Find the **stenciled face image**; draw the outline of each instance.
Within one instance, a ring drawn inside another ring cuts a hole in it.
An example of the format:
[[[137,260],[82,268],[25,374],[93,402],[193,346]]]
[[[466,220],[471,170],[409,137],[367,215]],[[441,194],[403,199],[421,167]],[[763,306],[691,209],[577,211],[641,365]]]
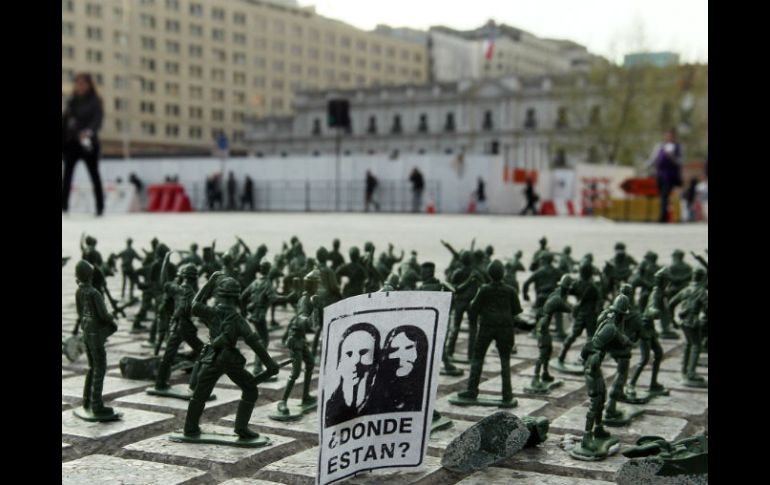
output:
[[[375,339],[371,334],[365,331],[356,331],[347,336],[343,343],[341,349],[340,361],[338,365],[338,371],[343,379],[352,381],[353,384],[358,384],[360,380],[374,363],[374,353]]]
[[[409,375],[413,370],[418,356],[416,346],[416,342],[408,338],[404,332],[400,332],[393,338],[387,351],[389,359],[398,359],[398,367],[395,374],[399,377],[403,377]]]

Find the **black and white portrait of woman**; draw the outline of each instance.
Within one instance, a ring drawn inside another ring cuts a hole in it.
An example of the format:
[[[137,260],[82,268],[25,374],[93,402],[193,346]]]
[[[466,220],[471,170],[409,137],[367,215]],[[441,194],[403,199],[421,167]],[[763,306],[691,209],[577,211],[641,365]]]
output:
[[[372,389],[377,375],[377,369],[380,358],[380,335],[377,329],[369,323],[361,322],[350,326],[344,332],[338,349],[336,369],[338,380],[337,387],[326,402],[326,413],[325,426],[329,427],[366,414],[371,414]]]
[[[391,330],[386,337],[382,350],[377,379],[373,392],[372,405],[373,413],[403,412],[420,411],[422,408],[427,367],[428,347],[427,337],[420,328],[410,325],[403,325]]]

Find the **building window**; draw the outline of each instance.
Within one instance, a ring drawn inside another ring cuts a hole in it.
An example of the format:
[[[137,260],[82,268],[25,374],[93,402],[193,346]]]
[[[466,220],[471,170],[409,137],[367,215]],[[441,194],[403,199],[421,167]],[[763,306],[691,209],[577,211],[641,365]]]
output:
[[[189,73],[190,77],[199,79],[202,78],[203,74],[203,70],[201,66],[195,65],[190,65],[189,68]]]
[[[274,79],[272,83],[272,88],[276,90],[283,90],[285,85],[284,81],[280,79]]]
[[[212,17],[213,19],[223,21],[225,18],[225,12],[223,9],[219,8],[213,8],[212,11]]]
[[[166,9],[174,11],[178,11],[179,9],[179,0],[166,0],[165,3]]]
[[[394,115],[393,120],[391,131],[392,134],[398,134],[402,133],[401,118],[401,116],[397,114],[398,115]]]
[[[195,45],[191,44],[190,46],[189,44],[189,53],[190,57],[202,58],[203,54],[202,47],[199,45]]]
[[[567,165],[565,150],[563,148],[559,148],[557,151],[554,161],[553,165],[555,168],[566,167]]]
[[[350,48],[352,43],[351,44],[351,39],[348,37],[343,37],[340,39],[340,43],[341,47],[346,48]]]
[[[190,86],[189,88],[190,98],[193,99],[201,99],[203,98],[203,94],[202,87],[198,86]]]
[[[235,111],[237,112],[233,112],[232,117],[232,121],[235,123],[243,123],[245,119],[245,113]]]
[[[212,29],[212,39],[215,40],[220,41],[224,41],[225,39],[225,33],[224,29]]]
[[[446,118],[444,129],[444,131],[449,132],[454,132],[455,130],[455,120],[454,113],[449,112],[451,113],[447,113]]]
[[[101,5],[89,3],[86,6],[86,15],[90,17],[99,18],[101,18],[102,14],[102,9]]]
[[[216,60],[220,62],[226,62],[227,57],[225,51],[220,49],[213,49],[212,52],[215,59]]]
[[[203,29],[202,25],[196,24],[190,24],[189,28],[190,30],[190,35],[193,36],[198,37],[202,37],[203,35]]]
[[[273,23],[273,30],[275,33],[282,34],[285,32],[285,27],[283,22],[279,20],[275,20]]]
[[[165,71],[167,74],[176,75],[179,73],[179,64],[175,62],[166,61],[165,66]]]
[[[211,79],[215,81],[218,81],[223,82],[225,79],[225,73],[223,69],[222,69],[215,68],[211,70]]]
[[[558,108],[556,126],[557,130],[558,129],[568,128],[567,108],[562,106]]]
[[[155,19],[153,16],[146,14],[141,14],[140,17],[140,26],[146,28],[150,29],[154,29],[155,27]]]
[[[177,83],[167,83],[169,82],[165,83],[165,93],[171,96],[178,96],[179,94],[179,84]]]
[[[315,136],[320,136],[321,134],[321,121],[318,117],[313,120],[313,124],[312,135]]]
[[[419,119],[418,132],[421,133],[427,133],[428,131],[428,127],[427,114],[421,114]]]
[[[245,65],[246,63],[246,54],[242,52],[237,52],[233,54],[233,63],[237,65]]]
[[[142,48],[146,50],[155,50],[155,39],[150,37],[142,37],[141,40]]]
[[[87,38],[90,40],[100,41],[102,38],[102,32],[101,28],[96,27],[88,26],[86,31],[87,33]]]
[[[128,43],[128,35],[125,33],[117,31],[115,31],[113,36],[114,42],[117,45],[122,46],[126,46]]]
[[[188,131],[189,137],[189,138],[194,139],[201,139],[202,137],[202,128],[200,127],[191,126]]]
[[[242,33],[234,33],[233,36],[233,41],[235,44],[244,45],[246,44],[246,35]]]
[[[233,96],[235,104],[243,105],[246,101],[246,97],[244,92],[236,91],[237,92],[233,92]]]
[[[65,45],[62,45],[62,58],[71,59],[75,58],[75,54],[74,47]]]
[[[121,98],[115,98],[114,101],[114,107],[116,111],[124,111],[128,109],[128,100]]]
[[[191,3],[189,6],[189,12],[191,16],[198,17],[202,17],[203,13],[203,8],[201,4],[195,3]]]
[[[152,136],[155,134],[155,124],[150,122],[143,121],[141,124],[141,130],[142,134]]]
[[[154,59],[145,58],[141,58],[141,68],[145,70],[151,71],[155,71],[155,63]]]
[[[526,112],[526,116],[524,126],[524,128],[529,129],[536,129],[537,127],[536,112],[534,108],[528,108]]]
[[[62,35],[69,36],[73,36],[74,34],[74,24],[71,22],[62,22]]]
[[[96,50],[88,49],[86,53],[86,58],[88,62],[99,63],[103,62],[102,61],[102,52]]]
[[[70,12],[74,12],[74,1],[72,0],[63,0],[62,3],[62,11]]]
[[[491,131],[493,128],[492,111],[488,110],[484,112],[484,117],[482,126],[482,130],[487,131]]]
[[[252,84],[254,87],[263,88],[264,88],[266,84],[265,82],[265,78],[263,77],[255,77]]]
[[[277,60],[273,62],[273,70],[278,73],[283,73],[284,71],[284,63],[285,62]]]
[[[266,66],[266,61],[264,58],[260,57],[256,57],[255,59],[254,57],[254,66],[257,68],[264,69]]]
[[[166,43],[166,51],[169,53],[175,54],[179,53],[180,50],[180,46],[179,42],[178,42],[167,40]]]
[[[377,128],[376,117],[374,116],[370,116],[369,118],[369,122],[367,128],[367,134],[376,134],[377,132]]]
[[[173,138],[177,138],[179,134],[179,126],[177,125],[166,125],[165,132],[166,136],[169,137]]]
[[[143,113],[154,113],[154,103],[147,101],[142,101],[140,104],[140,111]]]
[[[234,72],[233,75],[233,83],[236,85],[245,85],[246,81],[246,74],[242,72]]]
[[[178,117],[180,114],[180,106],[176,104],[166,104],[165,107],[165,114],[168,116]]]
[[[290,49],[292,55],[297,56],[301,56],[303,51],[302,47],[298,45],[292,45]]]
[[[144,78],[141,78],[141,91],[143,92],[150,93],[154,93],[155,91],[155,85],[154,81],[151,81]]]
[[[218,109],[214,109],[211,113],[211,119],[214,121],[224,121],[224,110]]]
[[[246,23],[246,14],[239,12],[235,12],[233,15],[233,20],[234,24],[239,25],[245,25]]]
[[[189,108],[189,117],[192,119],[202,119],[203,117],[203,111],[201,107],[198,107],[192,106],[190,107]]]
[[[224,101],[225,97],[224,90],[220,89],[212,89],[211,94],[212,92],[212,100],[215,101],[220,101],[218,102]]]
[[[125,89],[128,85],[127,79],[125,77],[121,76],[115,76],[113,80],[113,85],[115,89]]]

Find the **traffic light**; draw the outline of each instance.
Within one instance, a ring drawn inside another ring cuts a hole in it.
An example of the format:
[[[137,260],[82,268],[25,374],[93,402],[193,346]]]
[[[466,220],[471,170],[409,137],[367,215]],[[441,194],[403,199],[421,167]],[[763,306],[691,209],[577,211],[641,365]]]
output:
[[[349,101],[345,99],[333,99],[328,101],[327,110],[327,123],[329,127],[339,127],[349,129],[351,125],[349,113]]]

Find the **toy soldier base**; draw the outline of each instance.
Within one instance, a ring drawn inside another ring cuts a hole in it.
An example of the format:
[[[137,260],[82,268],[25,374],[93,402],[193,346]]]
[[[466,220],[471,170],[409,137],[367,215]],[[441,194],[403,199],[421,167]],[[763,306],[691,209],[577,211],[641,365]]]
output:
[[[551,390],[559,387],[563,385],[563,381],[555,380],[551,377],[551,381],[537,379],[533,379],[529,386],[524,387],[524,392],[531,394],[548,395],[551,391]]]
[[[514,398],[507,401],[500,398],[496,398],[492,396],[485,396],[481,397],[468,391],[462,391],[450,396],[448,400],[452,404],[460,406],[474,406],[497,407],[505,409],[515,408],[519,402]]]
[[[147,389],[146,392],[149,395],[180,399],[189,401],[193,395],[193,390],[187,387],[175,386],[170,386],[162,389],[154,388]],[[207,401],[211,401],[216,399],[216,395],[213,394],[208,397]]]
[[[646,404],[656,397],[661,396],[669,396],[671,391],[660,385],[659,386],[645,390],[638,390],[632,386],[627,386],[622,397],[618,398],[618,401],[630,404]]]
[[[627,426],[636,418],[640,416],[644,413],[644,410],[635,408],[615,408],[614,410],[606,409],[603,421],[606,426],[615,427],[622,427]]]
[[[690,376],[682,375],[682,383],[685,387],[698,388],[708,388],[708,382],[704,378],[699,375]]]
[[[264,436],[258,436],[251,438],[242,438],[234,434],[230,435],[219,433],[201,433],[197,435],[186,435],[183,433],[174,433],[169,436],[169,441],[178,442],[202,444],[215,444],[247,448],[257,448],[269,445],[271,442],[269,438]]]
[[[84,407],[80,407],[73,410],[74,415],[79,418],[89,422],[104,422],[120,420],[122,416],[122,413],[116,412],[113,408],[107,407],[103,408],[104,412],[95,413],[90,409]]]
[[[555,358],[550,361],[550,368],[557,371],[565,374],[574,375],[584,375],[584,368],[581,362],[571,363],[564,362],[558,359],[559,358]]]
[[[440,430],[447,429],[453,426],[453,421],[450,419],[442,415],[434,409],[432,418],[431,427],[431,433],[435,432]]]
[[[317,398],[311,396],[307,401],[303,400],[299,406],[293,406],[283,401],[278,402],[278,412],[273,414],[267,415],[270,419],[281,422],[299,421],[305,414],[311,413],[317,409]]]
[[[569,450],[569,455],[576,459],[584,461],[599,461],[604,459],[611,455],[616,454],[620,447],[618,438],[611,436],[606,432],[599,436],[594,436],[594,433],[586,433],[582,441],[573,448]]]

